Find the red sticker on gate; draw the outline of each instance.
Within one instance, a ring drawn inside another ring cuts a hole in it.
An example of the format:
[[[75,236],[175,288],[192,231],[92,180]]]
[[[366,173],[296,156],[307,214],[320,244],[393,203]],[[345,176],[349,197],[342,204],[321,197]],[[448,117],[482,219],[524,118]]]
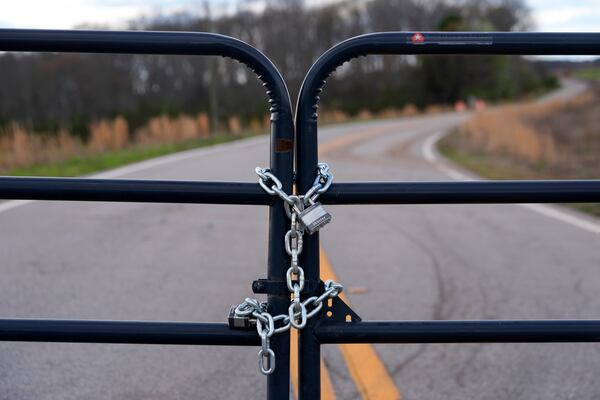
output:
[[[419,44],[424,43],[425,39],[424,35],[418,32],[416,33],[414,33],[411,37],[411,42],[415,44]]]
[[[491,35],[475,33],[441,33],[443,32],[428,33],[426,38],[422,32],[416,32],[407,37],[407,43],[417,45],[421,45],[426,43],[429,45],[439,45],[443,46],[448,45],[490,45],[494,42]]]

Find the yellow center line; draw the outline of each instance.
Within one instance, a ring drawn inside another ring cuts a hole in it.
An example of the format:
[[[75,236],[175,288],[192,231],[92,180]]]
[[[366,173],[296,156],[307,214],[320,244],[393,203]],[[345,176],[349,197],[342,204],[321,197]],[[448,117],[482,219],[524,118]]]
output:
[[[388,373],[383,363],[373,348],[370,344],[344,344],[338,345],[340,349],[353,379],[363,400],[398,400],[402,398],[401,394]],[[320,145],[319,150],[319,157],[337,148],[347,146],[373,137],[390,130],[390,127],[381,127],[358,132],[350,135],[345,135]],[[290,335],[290,370],[295,400],[298,399],[298,352],[297,331],[292,329]],[[336,400],[335,394],[327,368],[321,357],[321,400]],[[331,279],[337,281],[337,277],[322,248],[320,252],[321,280]],[[347,304],[348,301],[344,293],[339,295]]]
[[[402,397],[399,390],[391,377],[382,361],[377,354],[373,346],[369,344],[340,344],[339,347],[345,360],[352,378],[354,381],[363,400],[374,400],[379,399],[392,400],[401,399]],[[328,259],[322,248],[320,252],[321,278],[323,280],[331,279],[338,282],[338,280]],[[339,297],[348,304],[347,296],[342,292]]]
[[[292,329],[290,333],[290,371],[294,395],[294,399],[298,399],[298,340],[297,342],[298,336],[296,329]],[[332,383],[327,369],[321,357],[321,371],[320,375],[321,387],[321,400],[335,400],[336,398]]]
[[[383,399],[387,400],[402,399],[401,394],[372,345],[368,344],[340,344],[339,347],[351,376],[357,387],[362,399],[367,400]],[[346,146],[369,139],[391,129],[382,127],[343,136],[320,145],[319,150],[319,157],[337,148]],[[338,282],[337,277],[324,251],[320,249],[321,280],[331,279]],[[347,296],[342,292],[339,297],[348,304]]]

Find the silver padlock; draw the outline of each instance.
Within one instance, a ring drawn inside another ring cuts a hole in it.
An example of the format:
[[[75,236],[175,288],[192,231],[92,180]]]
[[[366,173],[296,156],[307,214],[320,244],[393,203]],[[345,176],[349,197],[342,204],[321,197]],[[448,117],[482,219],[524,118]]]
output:
[[[228,319],[229,329],[239,329],[248,330],[256,327],[256,320],[249,315],[237,315],[235,311],[238,305],[232,305],[229,312]]]
[[[324,208],[318,201],[305,209],[298,214],[298,218],[299,218],[307,233],[311,235],[319,230],[331,221],[332,217]]]

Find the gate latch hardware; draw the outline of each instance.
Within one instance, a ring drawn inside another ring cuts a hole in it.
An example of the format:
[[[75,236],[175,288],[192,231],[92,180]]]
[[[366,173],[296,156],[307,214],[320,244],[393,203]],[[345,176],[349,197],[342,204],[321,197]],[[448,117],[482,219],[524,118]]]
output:
[[[248,298],[242,303],[230,309],[228,320],[232,329],[247,329],[254,326],[261,339],[258,364],[261,372],[267,376],[275,370],[275,355],[270,346],[270,338],[275,334],[294,328],[300,330],[306,326],[308,319],[318,314],[323,307],[325,301],[337,297],[343,290],[343,286],[330,280],[323,284],[323,292],[317,296],[311,296],[301,302],[301,293],[305,288],[307,282],[304,277],[304,271],[299,265],[299,257],[302,251],[304,231],[312,235],[332,220],[331,216],[316,199],[329,188],[333,180],[333,175],[326,163],[319,163],[317,176],[311,188],[303,195],[285,194],[281,181],[268,169],[257,167],[255,171],[259,177],[259,184],[268,194],[280,197],[283,201],[285,211],[291,221],[290,229],[285,233],[284,244],[286,252],[290,257],[290,266],[287,271],[285,283],[288,291],[281,287],[282,282],[261,279],[253,282],[253,291],[272,294],[291,295],[291,300],[287,314],[271,315],[267,310],[267,303],[262,303],[255,299]],[[321,282],[315,282],[320,286]]]
[[[307,233],[311,235],[319,230],[331,221],[332,217],[324,208],[319,202],[317,202],[304,209],[298,216]]]
[[[240,315],[236,313],[237,305],[232,305],[229,312],[228,319],[229,329],[235,329],[250,330],[255,329],[256,325],[256,319],[252,318],[248,315]]]

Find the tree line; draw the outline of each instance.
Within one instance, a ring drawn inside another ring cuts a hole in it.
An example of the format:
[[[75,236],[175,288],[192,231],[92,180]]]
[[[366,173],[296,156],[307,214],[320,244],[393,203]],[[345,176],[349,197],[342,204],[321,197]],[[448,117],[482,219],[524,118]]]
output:
[[[207,113],[215,124],[224,124],[233,114],[245,124],[253,120],[263,121],[266,110],[266,94],[254,74],[241,64],[222,58],[186,56],[77,54],[39,54],[5,53],[0,56],[0,128],[14,121],[32,131],[57,132],[64,128],[85,140],[90,134],[90,124],[100,119],[123,116],[132,130],[142,126],[155,116]],[[400,0],[342,1],[325,6],[308,7],[300,0],[270,0],[261,12],[253,11],[240,2],[237,12],[210,18],[210,13],[165,15],[131,21],[129,29],[176,31],[210,31],[232,36],[254,45],[270,57],[283,74],[295,99],[305,73],[318,56],[335,44],[349,37],[369,32],[406,30],[513,31],[531,28],[530,12],[522,0]],[[354,115],[363,110],[374,112],[411,105],[422,108],[432,104],[448,104],[473,97],[494,101],[524,96],[551,86],[557,83],[541,64],[511,56],[370,56],[347,64],[336,72],[328,84],[321,107]]]

